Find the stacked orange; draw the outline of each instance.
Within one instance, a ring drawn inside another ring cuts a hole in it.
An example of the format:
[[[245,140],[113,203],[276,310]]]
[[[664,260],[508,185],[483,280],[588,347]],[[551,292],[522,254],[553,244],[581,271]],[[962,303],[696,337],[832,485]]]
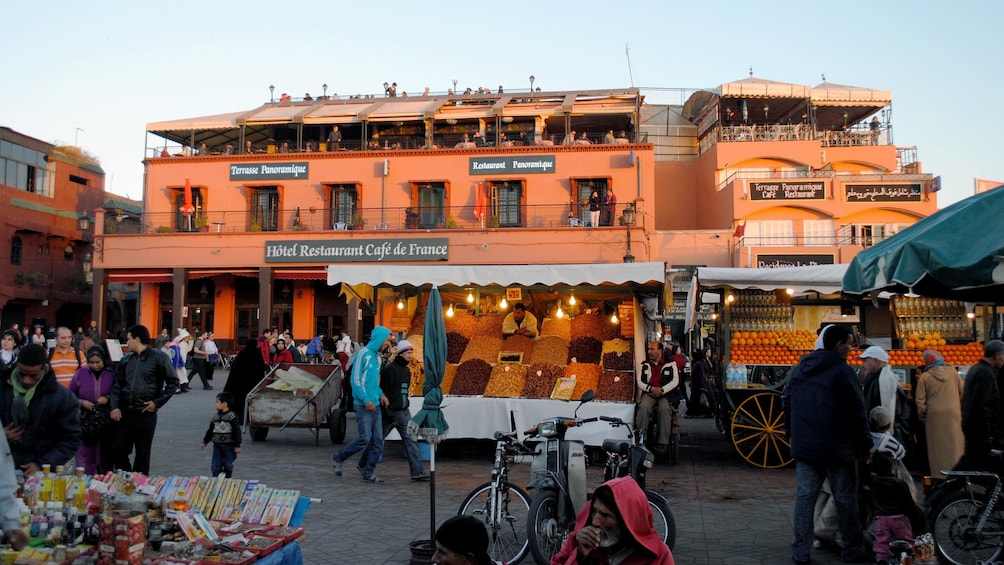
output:
[[[943,345],[934,346],[930,344],[932,336],[925,336],[925,339],[908,339],[906,343],[913,343],[912,347],[908,345],[906,350],[889,350],[890,360],[890,365],[901,367],[914,367],[923,365],[922,353],[929,349],[940,352],[945,359],[946,364],[954,366],[972,365],[979,361],[983,354],[983,347],[977,342],[973,342],[963,345]],[[864,363],[859,357],[863,350],[853,350],[848,357],[848,363],[855,366],[859,366]],[[925,340],[929,342],[927,346],[921,345]],[[945,341],[939,337],[937,339],[939,343]]]
[[[930,333],[922,335],[915,333],[911,333],[903,346],[909,350],[919,350],[934,349],[939,347],[946,346],[946,342],[939,333]]]

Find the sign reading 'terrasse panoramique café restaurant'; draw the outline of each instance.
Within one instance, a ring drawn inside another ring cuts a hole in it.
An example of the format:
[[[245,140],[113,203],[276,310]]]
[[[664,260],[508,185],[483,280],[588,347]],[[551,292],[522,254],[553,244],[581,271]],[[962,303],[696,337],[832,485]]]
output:
[[[230,181],[247,180],[272,180],[295,179],[307,179],[309,162],[281,162],[279,163],[252,163],[230,164]]]
[[[330,240],[284,241],[266,241],[264,249],[266,263],[319,262],[328,263],[351,262],[435,261],[444,261],[448,259],[449,238],[418,238],[414,239],[378,239],[334,241]]]
[[[536,155],[531,156],[489,157],[470,157],[469,162],[469,174],[476,175],[488,175],[518,173],[525,174],[538,174],[555,173],[555,155]]]
[[[807,182],[749,182],[749,188],[751,200],[823,200],[825,196],[825,183],[821,181],[811,181]]]

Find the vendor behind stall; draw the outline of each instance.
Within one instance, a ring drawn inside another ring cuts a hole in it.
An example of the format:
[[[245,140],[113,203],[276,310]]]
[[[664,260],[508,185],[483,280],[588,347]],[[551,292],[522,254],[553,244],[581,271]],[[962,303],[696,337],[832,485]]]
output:
[[[513,311],[506,316],[503,322],[502,329],[503,337],[509,337],[513,335],[522,335],[531,338],[536,338],[539,334],[537,326],[538,322],[534,315],[526,311],[524,304],[520,303],[516,303],[513,308]]]

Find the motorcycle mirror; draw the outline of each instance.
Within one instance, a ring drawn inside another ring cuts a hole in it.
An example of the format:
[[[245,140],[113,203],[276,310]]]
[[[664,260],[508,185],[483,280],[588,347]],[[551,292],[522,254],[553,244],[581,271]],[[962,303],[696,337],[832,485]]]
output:
[[[582,394],[580,400],[580,404],[592,401],[595,397],[595,393],[593,389],[589,389]]]

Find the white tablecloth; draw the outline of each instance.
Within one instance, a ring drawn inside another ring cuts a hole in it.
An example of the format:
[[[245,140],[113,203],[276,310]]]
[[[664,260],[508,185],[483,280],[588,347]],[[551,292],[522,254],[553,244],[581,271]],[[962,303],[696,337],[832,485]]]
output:
[[[495,398],[456,396],[448,396],[443,399],[442,409],[450,428],[445,439],[492,439],[495,431],[519,431],[519,438],[523,439],[526,430],[546,418],[557,416],[572,417],[579,402],[568,402],[544,399]],[[625,427],[614,428],[605,422],[593,422],[569,430],[565,438],[581,440],[590,446],[601,446],[604,439],[611,438],[627,439],[628,435]],[[580,418],[603,416],[617,417],[630,422],[634,417],[634,404],[626,403],[594,401],[582,405],[578,412]],[[423,397],[410,397],[410,408],[413,415],[421,409]],[[393,429],[386,439],[399,441],[400,437]]]

